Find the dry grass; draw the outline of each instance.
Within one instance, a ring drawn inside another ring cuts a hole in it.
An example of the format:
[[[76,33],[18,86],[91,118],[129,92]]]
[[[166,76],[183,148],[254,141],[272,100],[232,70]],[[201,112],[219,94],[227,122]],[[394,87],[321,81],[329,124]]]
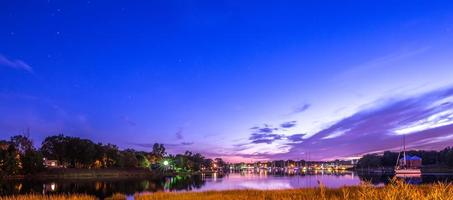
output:
[[[34,194],[30,194],[28,195],[23,195],[13,196],[1,197],[0,195],[0,200],[96,200],[97,198],[93,196],[81,194],[67,195],[44,195]],[[110,197],[105,199],[108,200],[125,200],[126,196],[123,194],[115,194]]]
[[[345,187],[338,189],[328,189],[322,186],[320,188],[287,190],[273,190],[269,191],[257,190],[244,190],[224,191],[214,192],[216,191],[197,193],[198,192],[184,193],[159,193],[144,195],[136,195],[134,199],[141,200],[191,200],[195,199],[204,200],[216,200],[220,199],[227,200],[308,200],[316,199],[325,200],[398,200],[453,200],[453,187],[449,184],[439,183],[431,185],[426,185],[418,186],[406,184],[402,182],[395,182],[384,187],[375,187],[368,184],[364,184],[356,187]]]
[[[112,196],[113,197],[106,198],[106,200],[125,200],[126,198],[127,197],[123,194],[122,194],[117,193]]]
[[[72,195],[46,195],[32,194],[28,194],[30,195],[25,195],[11,196],[1,197],[0,195],[0,200],[95,200],[97,199],[93,196],[86,195],[82,194]]]
[[[198,192],[176,193],[166,193],[162,192],[151,194],[139,194],[135,195],[135,199],[140,200],[191,200],[195,199],[204,200],[260,200],[313,200],[311,199],[330,200],[453,200],[453,186],[449,184],[441,183],[419,186],[406,184],[400,181],[396,181],[384,187],[375,187],[369,184],[364,184],[354,187],[345,187],[338,189],[328,189],[321,185],[319,188],[286,190],[243,190],[221,191]],[[0,197],[0,200],[61,200],[65,199],[74,200],[92,200],[97,198],[92,196],[84,195],[21,195],[17,196]],[[122,200],[127,198],[121,194],[116,194],[109,200]]]

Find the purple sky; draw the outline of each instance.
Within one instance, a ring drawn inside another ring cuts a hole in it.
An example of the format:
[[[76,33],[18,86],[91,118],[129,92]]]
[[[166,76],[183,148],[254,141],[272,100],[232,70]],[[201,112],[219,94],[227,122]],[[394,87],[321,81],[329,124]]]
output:
[[[172,154],[189,150],[234,161],[247,161],[259,159],[327,159],[356,157],[365,153],[400,149],[402,135],[406,135],[408,146],[413,149],[440,149],[452,144],[453,138],[453,1],[398,1],[381,1],[377,3],[361,1],[338,2],[222,1],[145,1],[141,2],[81,1],[18,1],[0,2],[0,18],[4,19],[0,31],[0,139],[7,139],[29,128],[33,139],[38,146],[46,136],[62,133],[90,139],[97,142],[113,143],[123,148],[149,150],[154,142],[164,143]]]

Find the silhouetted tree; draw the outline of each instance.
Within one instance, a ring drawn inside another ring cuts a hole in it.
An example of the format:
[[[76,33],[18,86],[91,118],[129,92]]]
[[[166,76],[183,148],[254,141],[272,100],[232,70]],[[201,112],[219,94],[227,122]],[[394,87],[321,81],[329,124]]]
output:
[[[121,156],[119,148],[115,145],[111,144],[106,144],[108,145],[103,145],[100,149],[102,157],[103,165],[103,167],[107,168],[112,167],[119,167],[119,163],[121,158]]]
[[[438,157],[439,163],[443,164],[447,166],[453,167],[453,149],[450,147],[448,147],[442,150],[438,153]]]
[[[192,170],[196,171],[200,171],[202,167],[203,167],[205,163],[205,159],[201,154],[197,153],[193,155],[190,160],[191,160],[193,164],[192,169]]]
[[[398,152],[395,152],[385,151],[382,157],[382,166],[389,167],[393,167],[395,166],[398,159]]]
[[[368,154],[359,159],[357,166],[357,167],[362,168],[369,168],[382,167],[382,163],[381,156],[379,156],[375,154]]]
[[[138,166],[138,161],[135,154],[135,151],[131,149],[127,149],[121,152],[121,157],[119,165],[120,167],[129,168],[134,168]]]
[[[223,160],[222,158],[215,158],[214,160],[216,164],[218,169],[222,169],[225,170],[226,166],[226,164]]]
[[[23,174],[34,174],[36,173],[44,170],[44,167],[43,158],[40,152],[33,150],[27,150],[21,158],[21,161]]]
[[[16,148],[14,144],[10,143],[7,148],[5,152],[4,159],[4,165],[2,166],[2,170],[8,175],[15,175],[20,174],[20,157]]]
[[[141,153],[137,154],[136,155],[137,160],[138,164],[138,167],[143,168],[148,168],[150,167],[150,163],[148,159]]]
[[[204,167],[206,169],[211,169],[213,165],[214,161],[211,159],[204,159],[204,161],[202,165],[202,167]]]
[[[42,144],[41,151],[46,158],[51,159],[55,159],[66,166],[79,168],[88,167],[92,165],[96,159],[96,154],[97,156],[95,145],[92,141],[85,139],[81,139],[77,137],[70,137],[59,135],[55,136],[48,137],[44,140]]]
[[[41,151],[44,157],[48,159],[56,160],[61,164],[65,166],[67,166],[70,159],[67,154],[67,146],[69,145],[68,140],[68,138],[63,135],[59,135],[46,137],[42,143],[41,147]]]
[[[34,150],[33,143],[28,137],[21,135],[17,135],[12,137],[11,138],[10,140],[12,144],[13,144],[20,154],[25,154],[25,152],[30,150]]]

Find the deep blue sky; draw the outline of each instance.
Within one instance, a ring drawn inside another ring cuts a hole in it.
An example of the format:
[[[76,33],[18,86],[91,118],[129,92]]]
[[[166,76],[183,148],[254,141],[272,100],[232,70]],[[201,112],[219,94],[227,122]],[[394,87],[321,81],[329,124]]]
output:
[[[155,142],[165,143],[173,154],[187,149],[211,156],[223,156],[231,160],[287,158],[306,159],[309,152],[313,159],[326,159],[358,156],[363,153],[399,148],[401,134],[414,135],[407,140],[413,148],[441,148],[453,140],[453,110],[451,89],[453,85],[453,2],[448,1],[181,1],[34,1],[8,0],[0,2],[0,128],[1,140],[30,128],[32,137],[37,145],[47,136],[58,133],[118,144],[122,148],[149,149],[149,145]],[[342,151],[330,150],[332,144],[343,145]]]

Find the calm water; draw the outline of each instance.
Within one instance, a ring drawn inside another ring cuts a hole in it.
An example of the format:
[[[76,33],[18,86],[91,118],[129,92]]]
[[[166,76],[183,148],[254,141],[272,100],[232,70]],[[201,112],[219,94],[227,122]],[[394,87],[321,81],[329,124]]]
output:
[[[171,177],[159,180],[153,180],[139,179],[131,180],[73,181],[60,181],[56,180],[42,181],[0,181],[0,194],[5,195],[30,193],[30,192],[47,194],[56,193],[87,193],[101,198],[110,196],[114,193],[121,193],[129,195],[136,193],[150,193],[158,191],[178,192],[191,191],[225,190],[238,189],[284,189],[299,188],[316,187],[321,183],[327,187],[334,188],[345,186],[357,185],[364,181],[370,182],[376,185],[383,185],[388,182],[391,177],[385,175],[379,176],[361,175],[351,172],[334,173],[322,172],[306,174],[290,175],[284,175],[261,173],[243,172],[245,173],[231,173],[223,176],[219,176],[215,174],[210,176],[203,175],[190,177]],[[415,184],[428,183],[432,183],[438,181],[453,181],[453,176],[422,176],[422,177],[406,179],[407,182]]]

